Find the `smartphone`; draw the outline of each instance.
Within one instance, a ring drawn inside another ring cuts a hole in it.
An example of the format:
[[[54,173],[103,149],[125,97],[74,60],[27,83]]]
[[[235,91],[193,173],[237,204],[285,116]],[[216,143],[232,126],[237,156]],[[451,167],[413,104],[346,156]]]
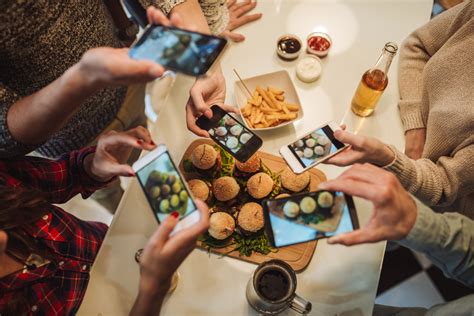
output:
[[[264,200],[265,227],[267,235],[271,243],[275,247],[282,247],[291,245],[329,237],[343,233],[352,231],[359,228],[358,220],[352,197],[341,192],[319,191],[291,195],[293,196],[277,199]]]
[[[135,162],[132,167],[136,174],[139,182],[155,216],[160,224],[170,213],[176,211],[179,213],[179,222],[172,233],[176,232],[192,225],[199,221],[200,214],[190,194],[186,184],[171,157],[165,145],[162,144],[142,158]]]
[[[123,3],[130,14],[140,27],[145,28],[148,23],[147,15],[146,13],[146,9],[140,4],[139,0],[124,0]]]
[[[246,161],[262,146],[263,142],[261,138],[243,125],[234,117],[217,105],[213,105],[211,108],[213,115],[210,119],[203,115],[198,118],[196,122],[197,126],[204,130],[208,131],[211,138],[239,161],[244,162]]]
[[[179,72],[194,76],[204,75],[216,60],[225,47],[227,40],[223,38],[214,36],[161,25],[149,25],[145,29],[142,35],[130,49],[129,57],[140,60],[151,60],[162,65],[164,67]]]
[[[336,154],[348,146],[338,141],[334,136],[334,131],[341,128],[334,122],[329,122],[329,123],[312,131],[291,144],[281,147],[280,153],[292,170],[296,173],[301,173],[311,168]]]

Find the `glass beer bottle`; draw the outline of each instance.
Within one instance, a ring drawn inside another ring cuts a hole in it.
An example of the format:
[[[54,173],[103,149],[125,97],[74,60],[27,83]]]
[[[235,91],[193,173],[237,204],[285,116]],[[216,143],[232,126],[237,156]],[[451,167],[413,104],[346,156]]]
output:
[[[353,112],[357,115],[365,117],[372,114],[383,92],[387,86],[388,82],[387,74],[393,58],[396,54],[398,48],[397,44],[388,41],[385,45],[383,50],[374,67],[364,73],[355,93],[352,99],[351,108]]]

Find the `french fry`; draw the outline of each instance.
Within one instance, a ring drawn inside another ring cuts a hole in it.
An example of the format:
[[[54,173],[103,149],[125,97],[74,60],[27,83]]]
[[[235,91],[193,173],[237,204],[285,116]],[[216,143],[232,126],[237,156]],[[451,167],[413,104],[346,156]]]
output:
[[[241,112],[247,124],[251,128],[264,128],[276,126],[285,122],[293,120],[297,118],[300,107],[299,105],[285,102],[285,91],[270,86],[265,89],[258,85],[251,97],[247,100],[247,104],[241,108]]]
[[[292,120],[296,118],[298,116],[294,113],[286,114],[275,113],[277,114],[272,114],[267,116],[268,119],[288,120]]]
[[[248,125],[250,128],[254,128],[254,126],[250,120],[248,119],[246,119],[246,121]]]
[[[278,124],[278,120],[272,119],[271,119],[267,120],[268,127],[269,126],[274,126]]]
[[[277,100],[281,102],[283,102],[285,99],[284,95],[276,95],[278,94],[274,95],[276,100]]]
[[[262,108],[271,109],[271,108],[267,102],[263,100],[262,103]]]
[[[282,109],[281,105],[280,105],[279,101],[276,100],[274,95],[270,92],[269,91],[268,95],[270,99],[270,100],[273,104],[273,107],[278,109]]]
[[[241,110],[242,115],[246,116],[250,115],[251,110],[251,106],[248,102]]]
[[[256,111],[257,111],[255,107],[252,107],[251,113],[250,114],[250,118],[252,122],[253,125],[254,121],[256,115]]]
[[[263,116],[264,118],[264,114],[263,112],[259,112],[257,115],[256,120],[255,119],[256,123],[261,123],[262,121]]]
[[[255,99],[253,100],[257,99],[259,94],[258,91],[254,91],[253,96],[252,94],[252,99]]]
[[[273,109],[271,109],[262,107],[261,110],[263,113],[268,114],[274,114],[279,110]]]
[[[284,94],[284,91],[270,86],[269,85],[268,89],[270,92],[276,95],[280,95]]]
[[[299,111],[299,106],[296,104],[285,103],[285,106],[291,111]]]
[[[259,86],[256,87],[258,88],[256,88],[258,92],[269,106],[272,107],[274,107],[272,102],[266,91]]]

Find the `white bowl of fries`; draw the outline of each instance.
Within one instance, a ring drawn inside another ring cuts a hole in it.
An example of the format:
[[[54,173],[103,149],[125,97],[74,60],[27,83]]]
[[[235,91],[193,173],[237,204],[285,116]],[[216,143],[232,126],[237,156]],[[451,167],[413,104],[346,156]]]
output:
[[[275,72],[244,79],[242,80],[244,84],[240,81],[236,81],[234,85],[234,94],[237,105],[247,127],[253,130],[269,130],[288,125],[303,117],[303,112],[297,92],[288,72],[285,70]]]

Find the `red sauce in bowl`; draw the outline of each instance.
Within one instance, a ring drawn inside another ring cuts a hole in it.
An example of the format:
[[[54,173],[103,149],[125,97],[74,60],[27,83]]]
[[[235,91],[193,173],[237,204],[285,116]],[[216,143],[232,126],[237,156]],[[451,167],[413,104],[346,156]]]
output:
[[[312,50],[319,51],[324,51],[328,50],[331,45],[330,41],[324,37],[320,36],[313,36],[308,39],[308,45]]]

